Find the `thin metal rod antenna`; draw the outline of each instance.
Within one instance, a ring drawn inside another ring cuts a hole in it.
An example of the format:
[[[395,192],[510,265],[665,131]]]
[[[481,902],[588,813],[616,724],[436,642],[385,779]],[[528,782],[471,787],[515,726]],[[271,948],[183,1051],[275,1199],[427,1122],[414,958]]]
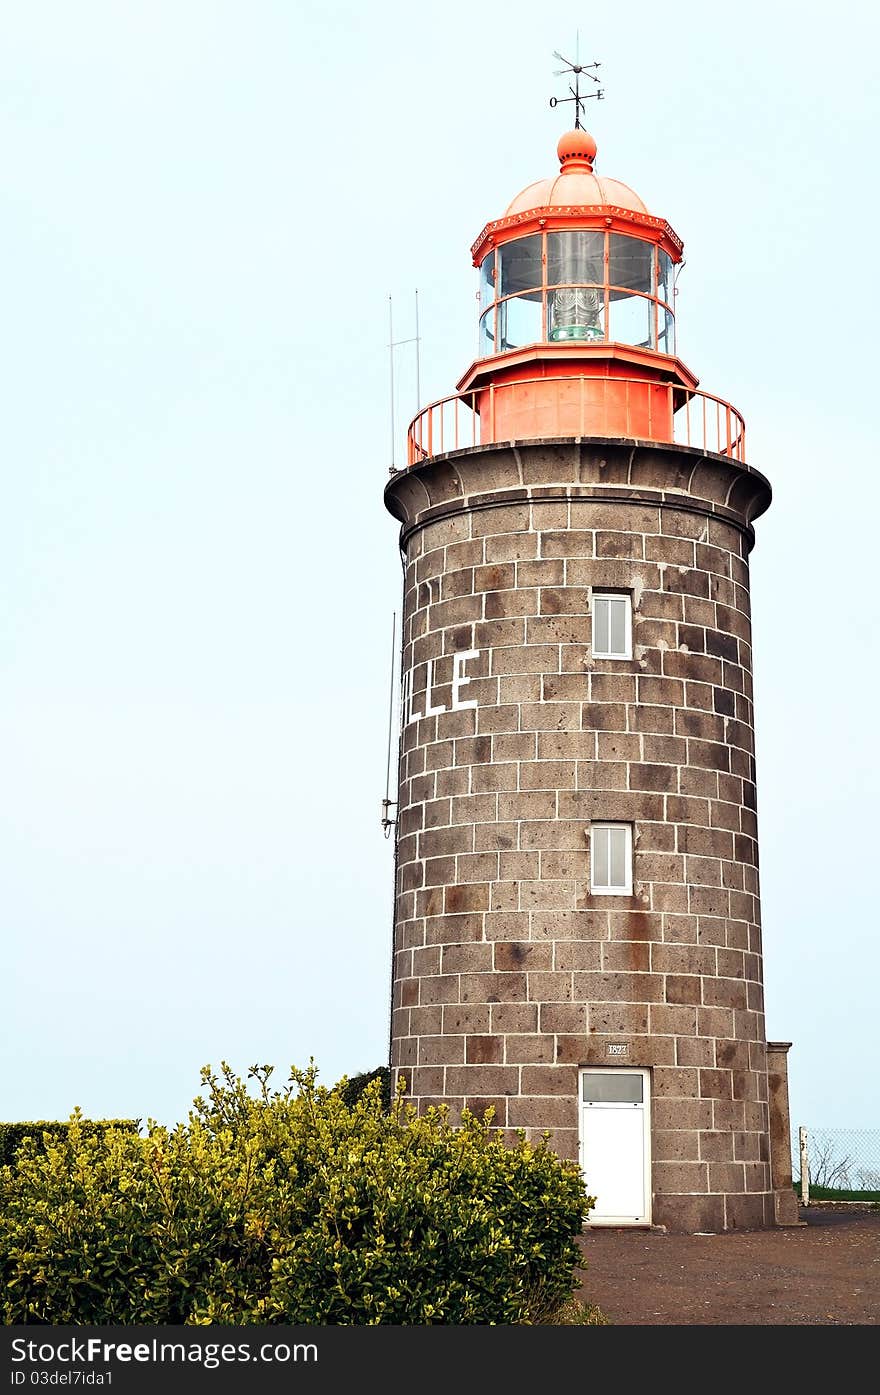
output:
[[[396,419],[395,371],[394,364],[394,352],[396,348],[411,343],[416,344],[416,372],[417,410],[420,406],[420,375],[418,309],[418,292],[416,289],[416,336],[394,341],[392,295],[388,295],[389,309],[389,334],[390,396],[391,464],[389,473],[396,474],[395,445]]]
[[[415,290],[415,343],[416,365],[416,412],[420,410],[421,403],[420,384],[420,340],[418,287]]]
[[[389,309],[389,344],[390,366],[390,422],[391,444],[391,470],[395,471],[395,401],[394,378],[394,348],[392,297],[390,293],[388,297]]]
[[[382,803],[382,827],[387,838],[395,821],[390,818],[390,807],[397,802],[390,799],[391,765],[393,726],[395,668],[396,650],[396,612],[393,612],[392,627],[388,724],[388,734],[386,768],[386,784],[385,797]]]

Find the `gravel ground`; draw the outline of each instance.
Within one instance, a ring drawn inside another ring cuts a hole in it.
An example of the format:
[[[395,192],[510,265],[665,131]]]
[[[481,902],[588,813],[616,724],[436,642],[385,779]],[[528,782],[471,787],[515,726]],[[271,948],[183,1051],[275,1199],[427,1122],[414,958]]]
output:
[[[800,1213],[807,1225],[768,1231],[743,1231],[713,1235],[686,1236],[631,1229],[597,1229],[586,1234],[583,1243],[588,1269],[581,1296],[586,1301],[597,1304],[616,1325],[874,1325],[880,1323],[880,1212],[811,1208]]]

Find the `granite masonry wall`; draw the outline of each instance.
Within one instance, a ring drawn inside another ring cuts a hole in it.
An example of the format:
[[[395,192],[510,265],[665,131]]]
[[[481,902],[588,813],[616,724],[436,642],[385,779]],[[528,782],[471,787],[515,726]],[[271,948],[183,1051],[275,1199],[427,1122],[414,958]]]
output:
[[[680,1230],[711,1230],[773,1223],[758,873],[748,567],[753,518],[769,505],[769,485],[756,471],[699,450],[632,442],[569,439],[483,447],[439,457],[391,479],[386,504],[401,522],[405,564],[403,652],[404,708],[400,761],[392,1055],[416,1103],[447,1102],[452,1112],[493,1108],[500,1128],[550,1133],[561,1155],[578,1156],[578,1069],[586,1065],[623,1064],[651,1069],[653,1220]],[[590,891],[590,824],[597,819],[629,823],[633,829],[633,895],[597,896]],[[591,650],[591,595],[595,587],[631,593],[633,659],[594,659]]]

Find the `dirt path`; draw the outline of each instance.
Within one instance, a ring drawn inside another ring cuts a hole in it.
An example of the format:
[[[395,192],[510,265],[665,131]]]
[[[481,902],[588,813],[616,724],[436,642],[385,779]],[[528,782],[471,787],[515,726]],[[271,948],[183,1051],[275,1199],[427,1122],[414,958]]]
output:
[[[684,1236],[623,1229],[601,1229],[590,1232],[583,1241],[589,1268],[581,1297],[599,1306],[613,1323],[621,1325],[705,1325],[738,1324],[783,1325],[847,1325],[880,1324],[880,1212],[838,1213],[811,1210],[806,1227],[700,1236]]]

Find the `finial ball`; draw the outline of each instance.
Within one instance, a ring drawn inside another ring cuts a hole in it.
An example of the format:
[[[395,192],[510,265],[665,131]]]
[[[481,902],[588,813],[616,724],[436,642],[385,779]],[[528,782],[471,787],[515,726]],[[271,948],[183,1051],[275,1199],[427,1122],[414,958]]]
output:
[[[562,167],[570,160],[584,161],[591,167],[597,151],[596,142],[588,132],[582,129],[575,129],[561,136],[556,150]]]

